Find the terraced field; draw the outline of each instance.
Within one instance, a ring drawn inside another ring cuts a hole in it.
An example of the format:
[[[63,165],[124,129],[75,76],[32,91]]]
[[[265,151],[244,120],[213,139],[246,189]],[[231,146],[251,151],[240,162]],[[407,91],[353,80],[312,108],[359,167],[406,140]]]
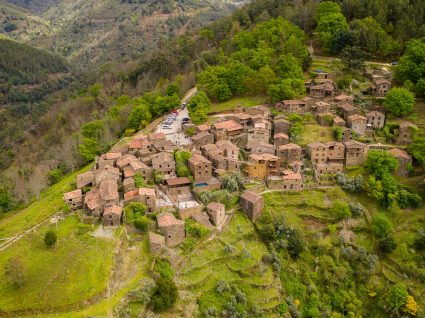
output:
[[[236,212],[228,227],[217,237],[200,246],[187,256],[179,267],[181,269],[177,276],[177,284],[184,294],[188,294],[187,298],[182,298],[181,301],[198,301],[199,308],[194,307],[193,316],[197,311],[202,312],[213,306],[219,313],[223,311],[233,292],[217,292],[217,284],[221,281],[228,283],[231,287],[235,287],[246,295],[248,308],[255,308],[264,312],[266,317],[276,315],[271,313],[282,300],[280,291],[281,287],[279,280],[273,272],[271,265],[263,261],[263,256],[268,254],[267,248],[258,237],[252,224],[241,212]]]

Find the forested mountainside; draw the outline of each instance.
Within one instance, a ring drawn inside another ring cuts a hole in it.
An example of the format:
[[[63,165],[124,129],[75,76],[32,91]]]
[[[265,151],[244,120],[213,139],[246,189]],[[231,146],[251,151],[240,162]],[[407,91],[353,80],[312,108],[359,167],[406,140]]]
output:
[[[6,0],[10,3],[16,6],[18,6],[26,9],[37,14],[40,14],[46,11],[52,7],[58,4],[60,0]]]
[[[75,1],[58,1],[39,16],[49,25],[54,32],[41,34],[32,41],[32,45],[45,48],[67,58],[77,65],[90,65],[93,72],[95,66],[122,59],[133,59],[143,52],[152,48],[160,41],[172,36],[178,35],[229,14],[235,7],[230,1],[211,0],[199,1],[188,0],[180,1],[126,1],[116,0],[94,1],[79,0]],[[28,6],[37,8],[37,2],[28,1]]]
[[[0,34],[3,34],[20,41],[26,42],[43,35],[49,34],[51,30],[48,22],[42,18],[31,13],[23,8],[12,5],[4,0],[0,0]]]
[[[1,151],[0,162],[0,166],[5,167],[13,160],[13,152],[10,151],[10,146],[16,143],[21,135],[32,126],[49,107],[45,100],[46,96],[54,93],[66,87],[73,79],[71,74],[69,65],[64,58],[56,56],[46,51],[34,48],[7,38],[0,36],[0,119],[2,123],[0,127],[0,147]]]

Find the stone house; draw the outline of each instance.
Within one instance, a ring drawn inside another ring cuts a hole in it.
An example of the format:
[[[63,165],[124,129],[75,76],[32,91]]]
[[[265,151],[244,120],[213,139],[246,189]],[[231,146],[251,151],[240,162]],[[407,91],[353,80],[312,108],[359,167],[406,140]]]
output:
[[[366,160],[368,151],[368,147],[367,145],[357,141],[353,140],[345,142],[344,141],[345,151],[345,162],[346,166],[356,165],[360,165]]]
[[[89,170],[77,176],[77,187],[78,189],[82,189],[84,187],[91,187],[94,185],[95,173],[93,170]]]
[[[168,195],[172,200],[176,201],[179,196],[187,196],[191,194],[191,182],[189,178],[185,177],[179,177],[175,178],[169,178],[165,180],[166,190],[166,191]]]
[[[319,142],[315,142],[307,145],[307,154],[312,163],[324,163],[328,161],[328,147],[324,144]]]
[[[228,140],[232,141],[236,139],[238,135],[240,135],[243,131],[243,127],[239,124],[237,123],[233,120],[229,120],[217,123],[212,126],[212,132],[216,141],[223,140]]]
[[[151,153],[155,151],[153,144],[145,138],[143,139],[134,139],[130,142],[129,147],[129,154],[142,157],[143,156],[149,155]]]
[[[156,203],[157,199],[156,193],[154,189],[150,188],[137,188],[137,189],[127,192],[124,195],[124,203],[127,204],[131,202],[139,202],[145,204],[147,208],[147,212],[150,213],[155,212],[157,205]]]
[[[122,172],[124,168],[130,165],[130,163],[134,161],[135,162],[139,161],[139,159],[134,155],[130,154],[126,154],[118,159],[116,163],[116,165]]]
[[[238,160],[239,154],[239,147],[229,141],[218,141],[216,144],[217,147],[222,150],[222,155],[226,158],[236,160]]]
[[[121,206],[113,205],[105,207],[103,215],[103,227],[106,228],[116,228],[120,226],[123,209]]]
[[[192,137],[192,141],[195,148],[196,147],[198,149],[207,144],[214,143],[214,136],[208,132],[200,132]]]
[[[209,216],[211,221],[214,226],[217,226],[221,224],[225,221],[225,207],[223,204],[215,202],[211,202],[213,203],[208,204],[206,208],[207,213]]]
[[[195,181],[197,182],[202,181],[207,181],[211,179],[212,175],[212,162],[207,159],[201,155],[197,154],[192,154],[192,155],[188,162],[189,166],[189,170],[190,169]]]
[[[315,75],[315,78],[319,80],[330,80],[331,78],[331,77],[330,73],[326,72],[322,70],[316,70],[314,71]]]
[[[247,144],[260,143],[268,143],[270,138],[270,132],[271,131],[266,128],[257,127],[253,127],[248,129],[247,136]]]
[[[251,107],[247,108],[244,108],[244,113],[248,114],[252,116],[256,116],[256,115],[260,116],[265,119],[268,119],[270,116],[270,111],[268,107],[263,105],[260,105]]]
[[[382,113],[377,111],[370,111],[372,112],[368,112],[366,116],[367,118],[367,128],[378,129],[383,128],[385,125],[385,114]]]
[[[279,102],[276,106],[278,110],[285,111],[291,113],[303,113],[307,111],[306,104],[304,101],[296,99],[292,100],[285,100],[280,103]]]
[[[176,165],[173,156],[173,154],[165,152],[161,152],[153,157],[152,160],[152,169],[157,172],[159,172],[164,175],[171,176],[175,175],[175,171]]]
[[[333,114],[328,112],[329,113],[317,113],[316,115],[316,119],[319,125],[324,126],[330,126],[333,124],[333,120],[334,116]]]
[[[274,145],[266,143],[254,143],[256,144],[247,145],[247,149],[249,150],[251,154],[262,154],[266,153],[274,155],[275,153],[275,149]]]
[[[344,105],[340,105],[339,108],[340,112],[342,112],[344,118],[346,121],[348,117],[352,115],[359,114],[360,114],[360,109],[350,104],[342,104]]]
[[[404,122],[400,123],[399,128],[398,135],[396,139],[396,144],[408,144],[412,143],[413,139],[413,137],[417,129],[417,126],[409,122]]]
[[[251,115],[246,113],[240,113],[228,117],[228,118],[233,120],[239,124],[245,129],[250,125],[251,121]]]
[[[377,97],[385,97],[388,92],[391,88],[391,82],[385,79],[381,78],[377,78],[373,80],[372,87],[372,94]]]
[[[337,126],[344,127],[346,126],[346,124],[345,120],[338,116],[335,116],[333,119],[333,126]]]
[[[165,212],[167,213],[161,213],[157,215],[158,228],[161,233],[165,238],[165,244],[170,247],[178,245],[183,242],[184,242],[185,238],[185,232],[184,221],[176,219],[172,213]]]
[[[398,168],[396,172],[395,173],[396,175],[404,177],[408,176],[409,172],[409,167],[411,166],[412,162],[412,158],[406,151],[396,148],[394,148],[387,151],[396,158],[398,162]]]
[[[318,114],[321,113],[329,113],[330,111],[330,104],[326,102],[322,101],[317,101],[312,107],[313,111]]]
[[[137,160],[138,161],[131,161],[128,166],[123,169],[125,179],[126,178],[134,177],[137,174],[139,174],[147,181],[151,180],[153,175],[153,171],[151,167],[147,166],[146,164],[142,162]]]
[[[321,98],[330,97],[334,95],[335,89],[333,81],[329,81],[325,80],[325,82],[312,81],[308,83],[306,83],[306,90],[309,95],[314,98]]]
[[[289,143],[289,136],[287,134],[281,133],[279,133],[274,135],[274,144],[275,148],[279,148],[281,145],[285,145]]]
[[[149,243],[151,254],[156,256],[161,254],[162,251],[165,245],[165,237],[159,234],[153,233],[154,232],[149,232],[148,236],[149,238]]]
[[[106,179],[101,182],[101,183],[99,187],[99,194],[102,200],[105,207],[115,205],[119,205],[119,198],[120,200],[118,189],[118,185],[116,180],[112,179]]]
[[[97,165],[100,169],[106,166],[115,166],[116,160],[121,157],[122,153],[120,152],[110,152],[108,153],[102,154],[97,160]]]
[[[267,186],[271,189],[297,190],[301,190],[303,187],[303,182],[301,173],[288,170],[290,171],[284,171],[283,175],[277,176],[272,176],[268,177],[267,182]]]
[[[332,142],[334,141],[330,142],[325,143],[325,144],[328,149],[327,148],[328,161],[341,162],[343,162],[345,158],[345,147],[343,143],[337,142]]]
[[[341,94],[341,95],[336,96],[335,99],[334,99],[337,104],[337,105],[352,104],[354,99],[352,95]]]
[[[72,210],[76,210],[82,208],[83,206],[83,195],[81,189],[77,189],[77,190],[72,191],[64,194],[64,200],[67,204]]]
[[[361,136],[364,136],[366,132],[367,117],[357,114],[353,114],[355,115],[350,115],[347,119],[347,126],[353,130],[356,133]]]
[[[251,154],[248,158],[248,162],[245,167],[247,175],[252,178],[264,179],[268,176],[273,175],[278,175],[279,173],[280,162],[280,158],[271,154],[267,153],[261,154]]]
[[[135,182],[133,178],[125,178],[123,182],[123,188],[124,192],[128,192],[134,190],[135,188]]]
[[[343,130],[342,139],[343,142],[349,141],[353,139],[353,135],[354,131],[351,129],[347,128]]]
[[[291,122],[286,119],[285,117],[281,116],[276,116],[273,123],[274,129],[274,134],[285,133],[283,134],[288,134],[289,129],[291,125]]]
[[[163,133],[151,133],[147,135],[147,140],[152,143],[154,147],[159,148],[163,147],[167,140],[166,137],[167,136]]]
[[[121,182],[121,179],[122,175],[119,169],[111,166],[104,166],[103,168],[96,171],[95,176],[95,184],[96,186],[100,184],[103,180],[108,179],[112,179],[118,181],[116,182]]]
[[[319,177],[322,175],[327,174],[335,174],[343,172],[343,165],[342,163],[334,162],[330,162],[326,163],[323,163],[315,164],[314,167]]]
[[[210,126],[205,124],[200,124],[202,125],[197,125],[195,128],[196,133],[205,132],[209,132],[210,128],[211,128]]]
[[[103,201],[100,195],[99,189],[97,188],[93,188],[85,195],[84,202],[85,209],[87,209],[92,216],[96,217],[100,217],[103,213]]]
[[[300,146],[292,143],[288,143],[290,144],[283,145],[278,147],[276,152],[277,156],[281,159],[281,163],[284,167],[285,166],[292,164],[292,163],[300,161],[302,156],[302,150]]]
[[[262,196],[261,195],[251,191],[245,191],[240,197],[240,204],[243,210],[251,221],[254,221],[260,216],[263,211],[264,207],[264,200]]]
[[[224,154],[224,150],[219,148],[217,145],[212,143],[213,144],[208,144],[201,147],[201,151],[203,155],[204,156],[209,160],[217,156],[221,156]]]

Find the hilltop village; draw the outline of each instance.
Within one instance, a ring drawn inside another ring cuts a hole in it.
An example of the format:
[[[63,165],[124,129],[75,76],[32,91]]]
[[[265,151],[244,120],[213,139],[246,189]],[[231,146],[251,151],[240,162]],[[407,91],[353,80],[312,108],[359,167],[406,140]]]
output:
[[[125,145],[119,144],[96,159],[92,169],[79,175],[76,183],[77,189],[64,195],[65,202],[74,210],[82,210],[81,217],[85,223],[103,222],[103,228],[115,228],[126,222],[125,207],[134,201],[146,205],[146,214],[156,214],[157,230],[150,229],[149,240],[152,254],[158,255],[167,247],[177,246],[185,240],[185,220],[191,218],[207,228],[220,228],[225,224],[227,217],[225,205],[218,202],[210,202],[205,206],[199,198],[201,193],[222,189],[224,176],[236,176],[246,184],[259,183],[272,190],[290,191],[333,186],[336,182],[336,176],[347,167],[360,165],[366,160],[369,149],[381,149],[392,154],[400,162],[396,174],[406,176],[412,159],[402,146],[411,142],[414,125],[409,122],[402,122],[395,134],[395,145],[366,143],[360,141],[373,135],[375,130],[384,128],[386,116],[382,106],[359,107],[353,96],[337,90],[331,74],[317,70],[315,78],[305,83],[308,96],[298,100],[285,100],[272,105],[262,105],[246,108],[240,108],[215,116],[212,122],[195,126],[186,118],[176,120],[182,137],[176,138],[176,133],[153,132],[148,134],[138,133]],[[288,118],[294,114],[302,116],[310,113],[320,126],[333,126],[336,140],[323,143],[318,141],[301,146],[289,138],[289,131],[294,123]],[[241,208],[252,221],[256,220],[264,209],[263,198],[253,186],[241,194],[239,201]],[[391,87],[391,78],[371,72],[372,85],[369,93],[378,98],[384,97]],[[180,176],[182,169],[191,172],[186,176]],[[187,153],[187,158],[182,160],[181,152]]]

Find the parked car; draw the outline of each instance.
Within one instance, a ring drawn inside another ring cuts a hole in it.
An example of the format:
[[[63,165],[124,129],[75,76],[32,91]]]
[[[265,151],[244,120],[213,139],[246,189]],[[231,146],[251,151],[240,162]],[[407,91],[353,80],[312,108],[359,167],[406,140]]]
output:
[[[187,118],[183,118],[182,120],[182,123],[186,123],[190,121],[190,119],[186,117]]]

